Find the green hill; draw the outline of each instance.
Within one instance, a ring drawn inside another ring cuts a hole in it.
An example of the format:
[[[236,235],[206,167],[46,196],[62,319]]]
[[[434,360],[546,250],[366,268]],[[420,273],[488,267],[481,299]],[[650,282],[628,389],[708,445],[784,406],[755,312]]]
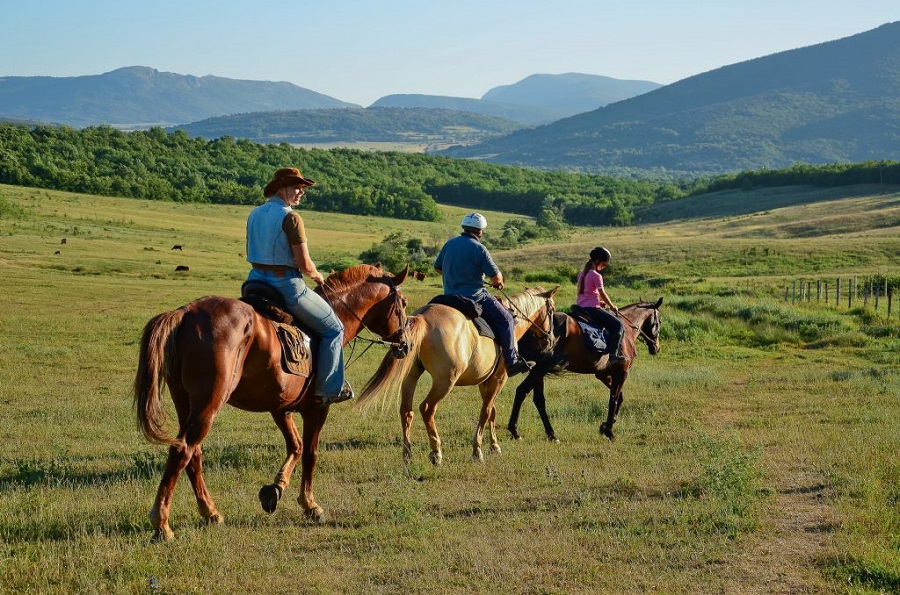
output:
[[[363,109],[321,109],[250,113],[216,117],[171,128],[170,130],[182,130],[191,135],[210,139],[231,136],[264,143],[277,143],[284,142],[300,144],[347,142],[412,142],[432,145],[469,144],[512,132],[523,126],[509,120],[467,112],[439,109],[370,107]]]
[[[900,158],[900,21],[847,38],[767,56],[704,73],[633,98],[531,130],[522,131],[475,146],[448,149],[448,155],[523,166],[613,172],[637,170],[672,176],[725,173],[751,169],[788,167],[796,163],[827,163]]]

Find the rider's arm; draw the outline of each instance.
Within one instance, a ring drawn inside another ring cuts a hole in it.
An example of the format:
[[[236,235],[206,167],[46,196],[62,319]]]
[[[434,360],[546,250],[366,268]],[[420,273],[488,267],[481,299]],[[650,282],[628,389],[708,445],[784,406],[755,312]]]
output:
[[[504,285],[504,278],[501,271],[500,273],[499,269],[496,274],[489,279],[489,284],[493,287],[499,289],[503,289]]]
[[[619,312],[618,308],[614,305],[609,297],[606,293],[604,288],[602,286],[598,288],[598,294],[602,301],[608,305],[610,309],[617,313]]]
[[[324,281],[322,276],[318,271],[315,264],[311,259],[308,250],[308,243],[304,242],[300,244],[292,244],[291,247],[294,261],[298,269],[312,280],[318,284],[322,284]]]

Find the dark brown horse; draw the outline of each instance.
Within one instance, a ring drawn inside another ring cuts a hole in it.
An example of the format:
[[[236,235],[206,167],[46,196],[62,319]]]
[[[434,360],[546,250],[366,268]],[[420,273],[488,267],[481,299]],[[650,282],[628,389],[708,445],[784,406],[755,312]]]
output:
[[[302,461],[301,493],[297,499],[308,518],[323,523],[325,514],[314,499],[312,485],[318,450],[319,435],[328,414],[328,407],[311,403],[314,365],[309,362],[310,377],[283,373],[280,361],[281,349],[274,325],[242,300],[213,296],[199,299],[176,310],[160,314],[148,322],[144,330],[134,388],[137,417],[140,429],[148,440],[170,445],[168,458],[153,507],[149,514],[155,540],[169,540],[174,536],[168,522],[174,488],[182,470],[187,470],[201,515],[209,525],[223,522],[203,480],[201,443],[207,435],[218,412],[226,403],[246,411],[269,412],[285,438],[287,455],[272,484],[263,487],[259,495],[264,511],[274,511],[298,460]],[[331,304],[343,324],[345,345],[365,327],[387,340],[393,336],[401,339],[406,325],[406,299],[399,290],[408,272],[408,268],[397,275],[386,274],[381,268],[359,264],[332,275],[315,290]],[[161,399],[163,380],[168,387],[177,412],[179,428],[176,438],[164,432],[165,420]],[[292,415],[296,410],[303,419],[302,441]]]
[[[586,346],[581,328],[572,316],[562,313],[555,314],[556,336],[560,338],[550,357],[540,356],[533,347],[520,342],[520,349],[526,357],[538,357],[537,365],[517,387],[508,427],[513,438],[520,439],[517,427],[521,405],[529,393],[533,391],[533,400],[541,418],[546,434],[551,441],[558,441],[547,414],[544,391],[544,379],[547,374],[555,372],[554,365],[566,361],[565,371],[582,374],[593,374],[609,388],[608,418],[600,427],[600,433],[612,440],[614,436],[612,429],[623,400],[623,386],[636,356],[636,345],[638,338],[646,344],[650,354],[655,355],[660,351],[659,336],[659,311],[663,298],[654,303],[635,303],[620,309],[620,315],[625,327],[623,350],[628,359],[626,363],[610,365],[608,354],[600,355]]]

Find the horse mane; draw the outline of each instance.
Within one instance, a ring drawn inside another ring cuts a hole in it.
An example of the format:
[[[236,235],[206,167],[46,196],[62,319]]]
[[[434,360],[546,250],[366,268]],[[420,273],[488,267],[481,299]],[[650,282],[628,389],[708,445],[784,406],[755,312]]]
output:
[[[547,291],[540,287],[527,288],[522,292],[509,297],[509,301],[520,310],[524,310],[532,311],[532,308],[537,309],[543,305],[543,298],[539,296]],[[508,302],[505,298],[501,302]],[[525,306],[531,306],[528,308]]]
[[[325,281],[325,285],[327,285],[329,290],[338,291],[343,293],[347,290],[370,280],[372,276],[381,277],[385,276],[382,268],[376,266],[365,264],[359,264],[347,268],[329,275]]]

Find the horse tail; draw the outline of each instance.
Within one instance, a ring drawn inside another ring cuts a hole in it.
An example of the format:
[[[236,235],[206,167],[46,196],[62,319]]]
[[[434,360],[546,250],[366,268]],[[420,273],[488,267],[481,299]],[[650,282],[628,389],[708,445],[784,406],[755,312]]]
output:
[[[149,321],[144,329],[140,345],[139,360],[134,382],[134,401],[139,429],[148,441],[171,445],[177,444],[177,440],[167,435],[164,428],[166,420],[166,415],[161,402],[161,396],[165,382],[166,371],[171,365],[174,352],[174,337],[184,315],[184,308],[159,314]]]
[[[366,384],[355,405],[356,408],[364,408],[377,398],[380,398],[383,404],[389,392],[397,392],[400,383],[408,374],[413,365],[418,361],[419,352],[427,329],[426,320],[420,316],[409,316],[405,336],[409,349],[408,354],[402,359],[397,359],[390,351],[386,354],[375,373]]]

